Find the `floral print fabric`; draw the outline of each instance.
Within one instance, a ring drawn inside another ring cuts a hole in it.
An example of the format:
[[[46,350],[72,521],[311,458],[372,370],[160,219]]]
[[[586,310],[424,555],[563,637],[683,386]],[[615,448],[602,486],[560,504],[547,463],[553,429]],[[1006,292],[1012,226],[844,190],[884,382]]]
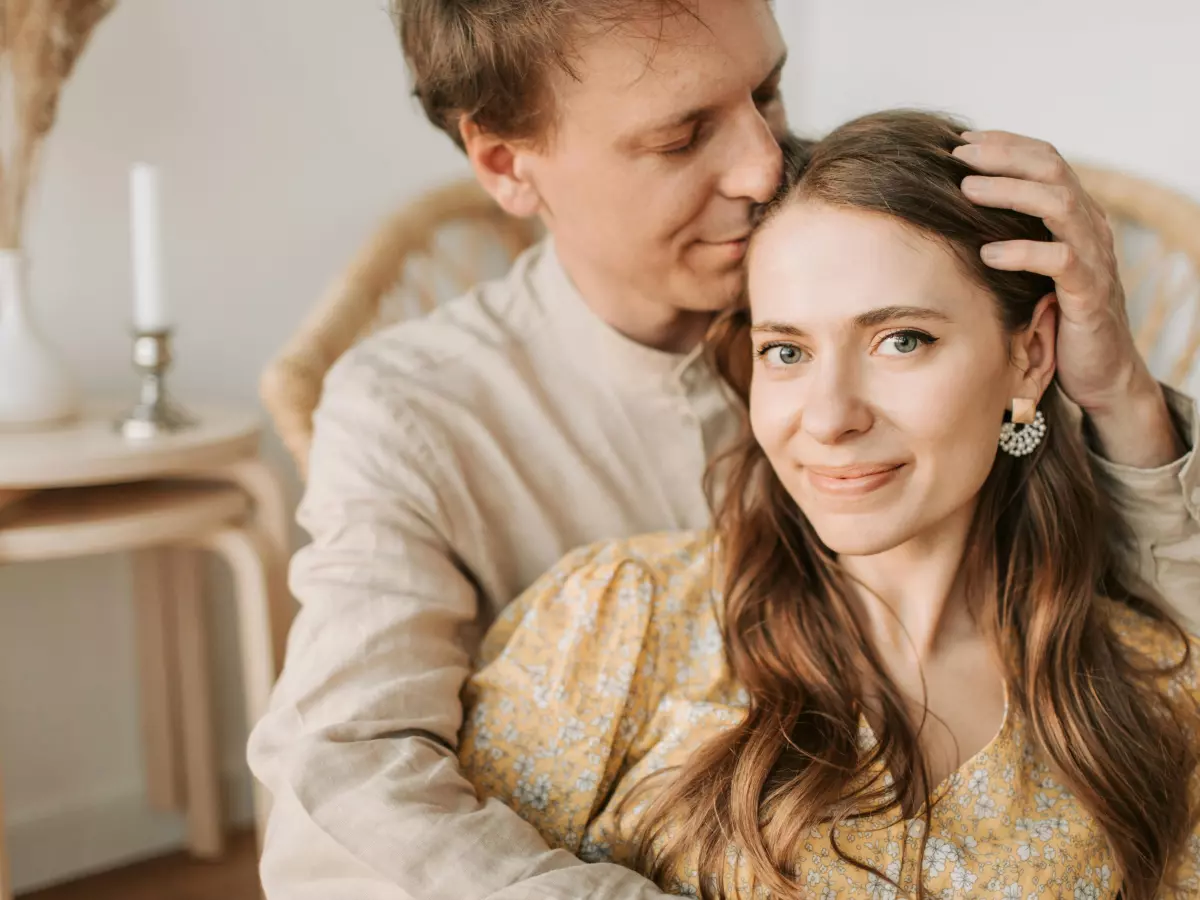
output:
[[[720,598],[714,586],[712,539],[706,533],[672,533],[589,547],[568,556],[505,611],[485,640],[480,669],[468,684],[460,760],[482,796],[498,797],[536,827],[552,846],[564,848],[588,861],[630,862],[623,840],[648,794],[639,794],[618,814],[631,789],[649,775],[681,764],[707,736],[740,720],[748,700],[725,666],[720,630]],[[797,867],[817,900],[848,898],[895,900],[914,895],[919,878],[932,898],[1111,900],[1119,889],[1106,843],[1089,814],[1057,780],[1015,710],[1009,710],[996,738],[935,789],[931,833],[920,857],[922,821],[867,821],[837,839],[845,852],[888,876],[884,879],[844,862],[834,850],[826,827],[813,830]],[[1178,641],[1123,607],[1116,626],[1132,646],[1158,661],[1179,658]],[[1193,835],[1177,897],[1200,897],[1200,838]],[[686,865],[668,887],[681,894],[697,895],[701,874]],[[1174,688],[1197,691],[1196,667],[1192,662],[1175,678]],[[874,739],[864,719],[860,737],[867,745]]]

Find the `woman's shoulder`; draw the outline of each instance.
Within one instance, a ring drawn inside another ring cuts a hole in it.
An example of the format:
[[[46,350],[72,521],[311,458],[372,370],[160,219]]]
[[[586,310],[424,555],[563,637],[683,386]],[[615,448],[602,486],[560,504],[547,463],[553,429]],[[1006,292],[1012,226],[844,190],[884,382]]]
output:
[[[1111,627],[1123,645],[1153,667],[1162,669],[1172,684],[1200,698],[1200,639],[1172,621],[1166,614],[1159,615],[1134,608],[1122,603],[1109,603]]]
[[[539,635],[553,644],[583,642],[600,645],[610,642],[644,643],[652,632],[674,621],[709,619],[714,613],[713,535],[708,531],[675,531],[644,534],[624,539],[593,543],[570,552],[525,591],[502,614],[486,636],[479,660],[486,662],[513,645],[514,637]]]
[[[712,587],[715,575],[715,538],[710,530],[668,531],[643,534],[623,539],[597,542],[580,548],[566,555],[543,579],[543,586],[553,588],[571,584],[578,590],[602,589],[621,575],[631,575],[654,587],[668,590],[679,596],[702,594]]]
[[[459,751],[463,767],[481,795],[501,799],[537,828],[550,843],[580,853],[582,839],[613,789],[618,773],[641,758],[635,742],[653,720],[662,701],[682,683],[709,673],[721,674],[720,639],[694,640],[690,628],[710,636],[712,617],[695,606],[705,596],[711,550],[711,537],[699,532],[673,532],[593,544],[569,553],[505,611],[485,640],[481,666],[467,683],[464,699],[468,714]]]

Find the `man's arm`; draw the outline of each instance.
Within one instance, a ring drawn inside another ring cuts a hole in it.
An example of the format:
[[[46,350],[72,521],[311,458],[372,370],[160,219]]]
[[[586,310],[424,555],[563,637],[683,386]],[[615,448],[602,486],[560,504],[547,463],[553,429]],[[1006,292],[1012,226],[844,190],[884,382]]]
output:
[[[1167,422],[1156,421],[1139,430],[1130,429],[1132,457],[1111,453],[1115,441],[1126,440],[1119,436],[1106,441],[1093,422],[1087,419],[1085,427],[1092,450],[1093,464],[1128,525],[1136,544],[1136,572],[1157,590],[1194,633],[1200,633],[1200,465],[1195,460],[1194,448],[1200,436],[1200,421],[1193,399],[1169,389],[1163,389]],[[1157,444],[1162,448],[1157,458],[1144,456]],[[1171,437],[1160,434],[1165,426]],[[1152,428],[1159,436],[1147,432]]]
[[[376,387],[369,370],[350,361],[334,367],[316,418],[309,481],[299,518],[314,540],[293,560],[291,585],[302,606],[289,639],[288,658],[269,711],[252,733],[249,754],[252,769],[274,797],[261,863],[262,882],[269,900],[470,900],[495,895],[514,900],[590,897],[648,900],[661,896],[650,882],[617,866],[588,866],[564,851],[551,851],[532,827],[499,802],[482,803],[459,771],[453,748],[461,721],[459,693],[469,670],[468,632],[476,617],[477,596],[468,578],[456,567],[451,550],[453,513],[440,493],[437,473],[444,457],[434,452],[413,410]]]

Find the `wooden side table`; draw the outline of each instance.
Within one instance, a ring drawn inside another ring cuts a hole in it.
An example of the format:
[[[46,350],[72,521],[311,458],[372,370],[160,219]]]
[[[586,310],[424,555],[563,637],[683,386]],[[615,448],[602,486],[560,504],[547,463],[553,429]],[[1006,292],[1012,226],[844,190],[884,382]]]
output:
[[[265,711],[269,689],[281,665],[294,604],[286,589],[289,513],[279,477],[259,458],[260,419],[254,413],[213,407],[191,408],[200,424],[188,430],[140,442],[125,441],[111,426],[121,407],[97,403],[69,426],[40,432],[0,432],[0,564],[108,552],[132,553],[148,801],[154,808],[187,814],[189,848],[198,857],[215,858],[224,848],[198,550],[212,550],[231,564],[237,591],[247,713],[252,722]],[[8,900],[6,862],[0,849],[0,900]],[[266,797],[256,791],[256,818],[260,831],[265,820]]]

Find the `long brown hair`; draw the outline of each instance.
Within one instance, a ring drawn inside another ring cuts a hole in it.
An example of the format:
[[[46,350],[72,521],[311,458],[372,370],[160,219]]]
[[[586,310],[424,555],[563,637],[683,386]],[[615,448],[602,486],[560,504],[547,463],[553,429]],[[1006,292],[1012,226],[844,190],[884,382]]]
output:
[[[729,846],[736,846],[753,885],[781,896],[806,895],[793,867],[813,826],[828,825],[835,850],[847,863],[893,880],[847,855],[837,838],[868,816],[922,813],[928,836],[931,786],[914,724],[852,608],[848,580],[778,479],[750,434],[721,468],[722,498],[716,509],[725,607],[724,640],[731,671],[750,696],[745,720],[701,745],[650,804],[636,829],[637,867],[663,884],[684,861],[698,865],[705,898],[731,891]],[[1165,881],[1193,823],[1188,784],[1197,761],[1193,740],[1196,712],[1169,699],[1158,680],[1187,662],[1188,639],[1155,599],[1131,589],[1127,534],[1096,483],[1081,438],[1053,384],[1041,402],[1050,428],[1037,452],[1022,459],[999,454],[980,496],[964,564],[971,606],[1003,661],[1010,700],[1069,788],[1095,819],[1111,847],[1125,900],[1150,900]],[[854,208],[893,217],[952,247],[968,272],[994,294],[1002,323],[1011,333],[1027,325],[1038,300],[1054,288],[1047,277],[989,269],[980,261],[979,247],[992,241],[1051,238],[1041,221],[1015,212],[980,208],[965,199],[959,184],[972,170],[952,154],[963,128],[952,120],[915,111],[865,116],[840,128],[804,155],[789,157],[790,181],[766,215],[799,200]],[[1131,606],[1179,635],[1180,663],[1157,669],[1122,645],[1099,598]],[[744,399],[748,397],[750,346],[745,309],[724,318],[712,341],[719,366]],[[858,741],[858,719],[869,697],[881,721],[874,750],[864,755]],[[889,789],[867,774],[882,761],[895,781]]]

